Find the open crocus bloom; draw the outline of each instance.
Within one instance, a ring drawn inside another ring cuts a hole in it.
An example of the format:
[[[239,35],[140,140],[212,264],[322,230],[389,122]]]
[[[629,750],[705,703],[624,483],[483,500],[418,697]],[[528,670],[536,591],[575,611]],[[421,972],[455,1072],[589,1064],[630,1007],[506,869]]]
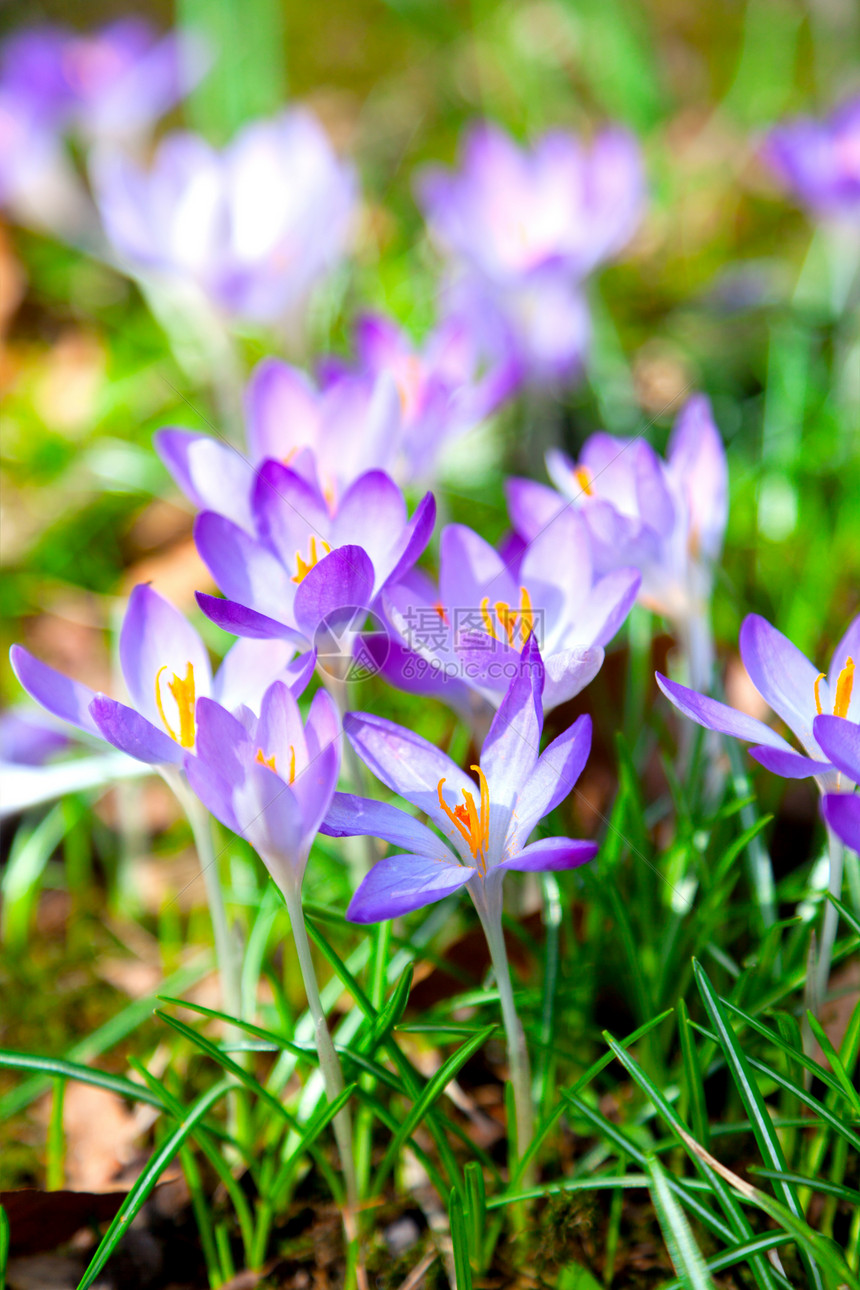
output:
[[[680,711],[704,727],[754,743],[750,755],[774,773],[789,778],[815,777],[824,792],[838,787],[839,769],[817,737],[818,725],[816,718],[824,714],[844,721],[847,728],[860,720],[860,686],[854,685],[855,659],[860,651],[860,615],[853,621],[835,650],[828,674],[820,673],[785,636],[758,615],[748,615],[742,624],[739,642],[741,658],[752,683],[771,708],[797,738],[805,751],[801,753],[763,722],[656,674],[661,690]]]
[[[322,689],[314,697],[304,724],[294,696],[284,682],[276,681],[263,694],[259,719],[246,711],[240,720],[208,698],[199,701],[196,755],[185,756],[186,773],[190,786],[210,812],[236,833],[246,838],[264,861],[280,887],[301,884],[311,845],[333,797],[340,766],[340,729],[334,703]]]
[[[399,448],[401,473],[411,482],[431,478],[445,443],[469,431],[488,416],[516,386],[518,373],[512,354],[485,363],[476,331],[467,318],[450,314],[432,330],[421,347],[415,345],[407,333],[392,320],[380,314],[368,314],[359,319],[355,331],[359,370],[377,379],[385,374],[392,380],[399,397],[402,425]],[[329,361],[328,369],[338,371]]]
[[[344,256],[356,197],[353,171],[338,160],[318,122],[305,110],[293,109],[271,120],[251,122],[220,153],[198,136],[186,133],[171,134],[161,142],[148,172],[120,153],[98,155],[92,168],[93,187],[107,235],[132,271],[160,272],[196,286],[224,313],[262,322],[279,322],[296,314],[313,286]]]
[[[254,369],[245,394],[248,456],[225,441],[176,428],[161,428],[154,437],[155,448],[179,487],[198,509],[218,512],[252,533],[256,532],[251,503],[258,467],[269,458],[288,465],[333,504],[360,475],[372,469],[387,469],[395,459],[401,432],[401,405],[394,379],[384,372],[377,377],[345,375],[323,390],[317,389],[304,372],[277,359],[266,358]]]
[[[786,122],[771,131],[765,143],[764,154],[766,160],[799,201],[817,216],[854,218],[860,210],[860,96],[854,96],[839,107],[826,119],[801,118]]]
[[[847,846],[860,854],[860,795],[853,791],[860,783],[860,721],[847,719],[838,713],[834,715],[821,714],[813,720],[813,733],[824,753],[840,774],[837,786],[844,791],[824,794],[821,804],[822,813],[827,824]]]
[[[226,707],[240,712],[257,707],[265,689],[276,677],[284,677],[298,694],[306,687],[316,661],[312,654],[294,658],[295,650],[284,641],[258,642],[238,641],[226,655],[214,679],[205,645],[195,630],[173,606],[146,584],[133,590],[120,634],[120,663],[133,706],[127,706],[61,674],[16,644],[11,651],[12,667],[25,690],[48,711],[93,736],[103,738],[136,760],[155,765],[182,765],[187,752],[195,746],[197,728],[196,709],[200,697],[210,697]]]
[[[411,568],[431,539],[436,503],[429,492],[409,520],[402,493],[383,471],[368,471],[352,484],[340,499],[332,499],[295,470],[269,459],[258,472],[251,501],[256,537],[215,512],[205,512],[197,518],[195,533],[198,550],[227,599],[198,594],[198,602],[211,619],[235,634],[260,638],[281,637],[306,648],[324,623],[329,627],[342,610],[350,622],[357,609],[370,609],[386,584]]]
[[[383,597],[387,617],[398,633],[403,647],[390,650],[383,669],[387,679],[403,688],[434,694],[461,710],[470,706],[463,692],[470,689],[497,708],[513,678],[518,674],[524,648],[532,638],[538,644],[546,674],[541,698],[545,712],[579,693],[603,665],[604,647],[620,628],[637,594],[640,578],[636,569],[620,569],[595,580],[586,529],[580,517],[570,511],[509,561],[466,525],[448,525],[441,535],[438,593],[414,578],[390,588]]]
[[[532,637],[483,745],[479,763],[465,773],[448,756],[415,733],[373,714],[349,713],[343,726],[356,752],[383,783],[425,814],[437,831],[398,808],[347,794],[336,794],[321,831],[332,836],[369,835],[383,839],[407,851],[378,861],[356,892],[346,915],[355,922],[368,923],[394,917],[429,904],[467,885],[480,911],[499,906],[502,877],[507,870],[572,869],[592,859],[598,848],[593,842],[554,837],[527,843],[536,824],[569,794],[583,768],[592,743],[590,718],[582,716],[541,754],[543,668],[536,644]]]
[[[706,397],[697,394],[687,402],[676,420],[664,462],[643,439],[618,439],[602,433],[589,437],[577,464],[559,450],[547,453],[547,468],[558,492],[531,480],[515,479],[508,484],[508,502],[515,529],[527,541],[553,524],[556,516],[571,505],[580,511],[588,527],[597,570],[603,573],[623,565],[634,565],[642,571],[640,599],[671,619],[682,619],[709,600],[713,566],[720,552],[727,519],[728,476],[725,452]]]

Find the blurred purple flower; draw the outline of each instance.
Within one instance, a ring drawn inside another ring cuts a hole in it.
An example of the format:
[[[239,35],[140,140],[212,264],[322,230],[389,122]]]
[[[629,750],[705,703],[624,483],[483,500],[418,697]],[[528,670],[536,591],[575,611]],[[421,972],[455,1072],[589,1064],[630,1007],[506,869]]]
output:
[[[749,753],[770,771],[787,778],[815,777],[823,792],[836,788],[839,770],[818,738],[820,727],[816,717],[831,713],[840,720],[847,718],[846,725],[860,721],[860,686],[854,687],[854,658],[860,651],[860,615],[851,624],[834,651],[829,674],[820,673],[784,635],[757,614],[745,617],[739,639],[741,659],[756,690],[796,737],[805,751],[801,753],[763,722],[656,674],[660,689],[681,712],[704,727],[754,744]]]
[[[587,275],[626,245],[640,221],[644,198],[644,181],[639,148],[629,133],[611,128],[598,135],[589,151],[573,136],[556,130],[543,136],[530,151],[518,147],[499,127],[483,122],[471,128],[464,141],[457,171],[429,167],[419,179],[419,196],[432,234],[450,263],[453,307],[483,328],[486,341],[492,345],[494,335],[504,335],[515,347],[527,377],[568,376],[581,361],[588,341],[588,313],[579,287]]]
[[[818,217],[856,217],[860,211],[860,96],[854,96],[838,107],[825,120],[803,117],[783,123],[770,132],[764,146],[764,158],[800,203]]]
[[[347,713],[344,729],[357,753],[382,783],[425,814],[438,832],[398,808],[347,794],[336,794],[321,831],[332,836],[371,835],[407,850],[379,861],[356,890],[346,917],[361,923],[381,921],[422,907],[467,885],[483,921],[495,922],[501,908],[501,883],[506,870],[534,871],[575,868],[594,858],[597,844],[556,837],[527,842],[538,822],[569,794],[586,763],[591,741],[591,718],[582,716],[541,754],[543,669],[534,637],[525,646],[519,665],[486,738],[473,779],[442,752],[414,732],[371,714]]]
[[[513,478],[507,484],[508,504],[515,530],[527,541],[553,529],[557,517],[570,507],[578,508],[588,527],[596,570],[601,573],[632,564],[642,572],[639,600],[690,634],[707,619],[715,564],[720,554],[728,513],[728,473],[725,451],[706,396],[697,395],[688,400],[676,420],[664,462],[642,438],[622,439],[598,432],[586,441],[578,464],[557,449],[547,453],[547,470],[558,491],[531,480]],[[706,687],[711,676],[710,646],[702,639],[691,680]]]
[[[406,482],[431,480],[445,445],[485,420],[518,385],[518,368],[512,353],[486,361],[476,328],[468,317],[449,314],[432,330],[421,347],[416,346],[407,333],[392,320],[381,314],[368,314],[359,319],[355,331],[359,371],[378,378],[385,375],[392,379],[400,400],[402,431],[399,444],[400,474]],[[324,366],[337,385],[349,369],[332,359]]]
[[[196,755],[185,756],[185,769],[190,786],[210,812],[235,833],[246,838],[265,863],[280,888],[300,886],[313,840],[333,798],[340,766],[340,727],[333,702],[323,689],[315,693],[304,725],[293,692],[278,680],[267,689],[261,701],[259,719],[247,714],[241,722],[215,700],[204,698],[199,701]]]
[[[860,714],[856,711],[854,721],[839,715],[818,715],[813,722],[814,736],[825,755],[849,782],[846,786],[840,782],[839,787],[848,790],[824,795],[821,805],[822,813],[827,824],[848,847],[860,853],[860,796],[850,790],[860,785],[860,722],[856,719]]]
[[[158,146],[151,169],[145,170],[118,152],[96,157],[92,169],[94,191],[107,235],[132,271],[165,275],[183,284],[195,284],[215,307],[225,314],[259,322],[280,323],[297,316],[313,287],[335,266],[347,249],[356,201],[356,182],[352,168],[339,160],[314,116],[301,109],[293,109],[273,119],[250,123],[220,153],[195,134],[179,133],[168,136]]]
[[[401,406],[394,380],[388,375],[372,376],[344,375],[323,390],[316,388],[304,372],[277,359],[266,358],[254,369],[245,396],[248,457],[223,440],[174,428],[164,428],[155,434],[155,448],[179,487],[199,509],[218,512],[253,534],[255,527],[251,503],[259,465],[270,459],[286,464],[333,504],[360,476],[370,470],[391,468],[401,435]]]
[[[23,688],[49,712],[90,735],[104,739],[133,758],[156,766],[182,765],[187,751],[196,745],[196,705],[201,697],[211,696],[226,708],[242,712],[256,707],[269,683],[283,676],[298,694],[304,689],[312,673],[315,661],[312,655],[293,658],[295,649],[282,641],[239,641],[230,649],[213,679],[206,647],[195,630],[175,608],[145,583],[132,591],[119,639],[120,666],[134,707],[127,706],[61,674],[16,644],[9,651],[13,669]]]
[[[198,516],[195,527],[196,545],[226,600],[198,593],[198,604],[213,621],[240,636],[284,638],[302,649],[313,643],[319,629],[348,631],[358,610],[370,610],[386,585],[412,568],[430,539],[436,514],[433,494],[427,493],[409,520],[403,495],[390,477],[382,471],[369,471],[359,477],[341,497],[333,497],[292,468],[270,458],[257,473],[250,505],[254,536],[223,515],[209,510]],[[341,642],[347,655],[354,640]]]
[[[389,647],[381,669],[389,681],[405,689],[435,695],[469,716],[476,716],[475,696],[492,708],[498,707],[511,680],[518,673],[524,646],[531,640],[539,646],[545,671],[542,699],[544,712],[574,697],[593,679],[604,661],[604,648],[623,623],[637,594],[641,577],[635,568],[617,569],[600,578],[594,578],[587,531],[581,518],[570,509],[558,516],[555,524],[507,559],[467,526],[449,525],[441,535],[438,591],[418,572],[386,590],[383,600],[386,616],[401,640]]]
[[[0,712],[0,762],[35,767],[43,765],[56,754],[71,747],[71,738],[62,728],[43,713],[26,707],[19,707]]]

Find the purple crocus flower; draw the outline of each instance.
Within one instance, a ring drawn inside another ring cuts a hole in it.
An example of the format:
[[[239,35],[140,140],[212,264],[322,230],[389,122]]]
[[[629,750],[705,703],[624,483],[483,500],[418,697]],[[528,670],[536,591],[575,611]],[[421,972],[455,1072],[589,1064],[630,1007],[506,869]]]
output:
[[[775,127],[768,136],[764,148],[764,158],[800,203],[818,217],[854,218],[860,210],[860,94],[846,101],[823,120],[801,117]]]
[[[412,567],[430,540],[436,514],[433,496],[427,493],[410,520],[401,491],[383,471],[369,471],[358,478],[339,499],[333,500],[295,470],[271,459],[259,469],[251,501],[255,537],[227,518],[212,511],[198,515],[194,533],[198,549],[226,599],[198,594],[198,604],[213,621],[240,636],[284,638],[305,649],[323,624],[337,636],[340,625],[346,631],[359,610],[370,610],[384,588]]]
[[[860,721],[860,686],[854,687],[854,659],[860,651],[860,616],[856,617],[835,649],[828,674],[821,672],[780,632],[759,615],[750,614],[742,622],[739,643],[741,658],[749,677],[759,694],[793,733],[803,748],[801,753],[765,723],[657,674],[658,684],[665,695],[685,715],[705,727],[754,744],[749,753],[766,768],[785,778],[815,777],[823,792],[835,788],[840,771],[817,738],[817,717],[826,714],[855,723]]]
[[[358,923],[376,922],[423,907],[467,885],[481,916],[500,907],[502,878],[509,869],[527,871],[574,868],[594,858],[596,843],[548,837],[529,844],[528,838],[540,820],[569,794],[582,770],[591,746],[591,718],[582,716],[541,754],[543,665],[533,636],[523,651],[518,670],[490,727],[473,777],[462,770],[447,755],[414,732],[369,713],[348,713],[344,719],[345,732],[360,758],[386,786],[426,815],[437,831],[398,808],[347,794],[336,794],[322,831],[332,836],[367,835],[381,838],[407,851],[379,861],[363,881],[349,906],[348,917]]]
[[[157,431],[154,446],[179,487],[198,509],[219,512],[253,535],[257,531],[251,504],[259,466],[269,459],[287,464],[332,506],[360,476],[370,470],[391,468],[401,436],[401,406],[394,380],[389,375],[369,376],[345,375],[320,391],[304,372],[277,359],[266,358],[254,369],[246,391],[247,456],[225,441],[171,427]]]
[[[312,700],[307,721],[303,723],[295,697],[287,685],[277,680],[266,690],[261,702],[259,719],[247,714],[242,722],[214,700],[203,698],[198,703],[196,755],[185,755],[184,764],[190,786],[211,813],[234,832],[246,838],[262,858],[280,888],[300,886],[313,840],[332,801],[340,766],[340,730],[335,706],[325,690],[318,691]]]
[[[837,784],[842,791],[825,794],[821,802],[822,813],[828,827],[849,847],[860,854],[860,796],[851,790],[860,784],[860,721],[856,712],[853,721],[838,714],[816,716],[813,722],[813,733],[824,753],[840,774]]]
[[[454,299],[476,322],[506,334],[515,345],[528,376],[567,375],[580,362],[587,342],[588,316],[579,285],[598,264],[616,254],[626,245],[640,220],[644,187],[639,149],[632,137],[617,128],[601,132],[587,151],[576,138],[557,130],[544,135],[530,151],[519,148],[500,128],[484,122],[473,127],[466,136],[456,172],[430,167],[419,179],[419,196],[433,236],[451,263]]]
[[[170,135],[161,142],[148,172],[120,153],[98,156],[92,169],[94,191],[108,238],[133,272],[162,274],[179,284],[195,285],[222,314],[267,323],[283,323],[298,315],[312,288],[336,265],[347,248],[356,200],[354,171],[339,160],[314,116],[296,107],[273,119],[250,123],[220,152],[190,132]]]
[[[509,509],[516,531],[528,542],[541,533],[552,533],[557,517],[573,506],[580,511],[588,527],[596,570],[602,573],[630,564],[642,570],[640,601],[668,618],[692,641],[691,680],[707,688],[711,670],[711,649],[706,625],[715,564],[721,550],[728,512],[728,473],[724,448],[706,397],[699,394],[687,401],[676,420],[664,462],[642,438],[620,439],[599,432],[586,441],[578,464],[557,449],[547,453],[547,469],[557,491],[529,479],[512,479],[507,488]]]
[[[301,693],[311,676],[315,660],[312,655],[293,659],[294,648],[283,641],[239,641],[231,648],[213,679],[207,650],[198,634],[175,608],[148,585],[138,585],[132,593],[119,638],[120,663],[133,706],[128,706],[60,673],[15,644],[10,653],[13,670],[25,690],[49,712],[94,737],[104,739],[134,759],[160,767],[182,766],[187,752],[196,745],[196,704],[206,696],[240,713],[257,706],[267,685],[276,677],[285,677],[296,692]]]
[[[485,363],[477,332],[468,317],[449,314],[432,330],[421,347],[416,346],[407,333],[392,320],[381,314],[368,314],[359,319],[355,330],[358,370],[377,378],[387,374],[393,381],[400,400],[402,424],[400,451],[402,475],[410,482],[431,478],[445,445],[485,420],[516,387],[519,372],[512,353]],[[336,390],[343,368],[330,359],[325,369],[336,376]]]
[[[436,695],[459,710],[475,715],[474,696],[492,709],[499,706],[512,678],[518,674],[524,646],[532,639],[539,645],[545,671],[542,701],[545,712],[575,696],[592,680],[604,661],[604,647],[620,628],[636,597],[641,577],[635,568],[617,569],[602,577],[594,578],[587,530],[580,516],[569,509],[524,549],[507,559],[467,526],[450,525],[442,532],[438,591],[419,574],[391,587],[384,596],[385,613],[403,643],[390,650],[382,668],[388,680],[403,688]]]

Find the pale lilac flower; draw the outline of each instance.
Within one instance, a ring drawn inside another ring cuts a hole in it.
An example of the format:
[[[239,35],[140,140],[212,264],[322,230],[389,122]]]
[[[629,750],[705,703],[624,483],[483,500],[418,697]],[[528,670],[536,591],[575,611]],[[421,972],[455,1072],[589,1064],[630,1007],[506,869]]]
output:
[[[853,96],[822,120],[804,117],[782,123],[769,133],[764,148],[765,159],[798,201],[817,217],[856,217],[860,211],[860,96]]]
[[[418,573],[389,588],[383,599],[386,617],[399,636],[381,663],[385,678],[404,689],[436,695],[468,716],[478,717],[475,700],[496,709],[513,678],[518,674],[524,647],[530,640],[539,646],[545,672],[542,700],[544,712],[574,697],[593,679],[604,661],[604,648],[621,626],[636,597],[641,577],[635,568],[618,569],[595,578],[586,528],[581,518],[569,509],[524,549],[506,559],[474,531],[463,525],[448,525],[441,535],[438,590]]]
[[[338,623],[345,631],[359,610],[371,610],[384,588],[413,566],[431,538],[436,507],[431,493],[426,494],[410,520],[403,495],[388,474],[371,470],[360,476],[340,497],[330,496],[295,470],[271,458],[258,471],[251,500],[254,537],[223,515],[208,510],[197,517],[194,541],[226,599],[198,594],[198,602],[208,617],[226,629],[241,636],[283,638],[304,649],[312,645],[321,626],[330,633]]]
[[[581,362],[588,340],[588,314],[579,286],[598,264],[616,255],[628,242],[640,221],[645,186],[638,147],[632,137],[617,128],[601,132],[588,150],[573,136],[557,131],[546,134],[529,150],[521,149],[498,127],[486,123],[473,126],[465,139],[457,171],[429,167],[419,179],[419,195],[432,235],[449,261],[452,297],[456,308],[489,328],[488,337],[501,330],[517,348],[526,376],[567,376]]]
[[[462,770],[447,755],[414,732],[373,714],[348,713],[343,721],[346,734],[361,759],[382,782],[429,818],[436,831],[399,808],[346,794],[337,794],[321,831],[334,836],[371,835],[406,850],[377,862],[355,893],[347,914],[352,921],[366,923],[399,916],[467,886],[481,915],[493,921],[500,910],[502,878],[508,870],[533,871],[576,868],[596,855],[597,844],[556,837],[527,841],[539,821],[569,795],[586,762],[591,742],[591,718],[582,716],[541,754],[543,669],[534,637],[530,638],[486,739],[473,776]]]
[[[222,440],[172,427],[157,431],[154,441],[157,452],[180,488],[198,509],[219,512],[252,534],[256,531],[251,505],[259,466],[269,459],[286,464],[333,505],[362,474],[375,469],[391,470],[401,438],[401,406],[395,382],[390,375],[344,375],[324,389],[318,389],[304,372],[278,359],[266,358],[254,370],[245,393],[247,454]]]
[[[850,790],[860,784],[860,713],[855,713],[854,721],[839,715],[818,715],[813,722],[814,736],[825,754],[847,782],[839,781],[839,787],[847,791],[825,794],[821,803],[822,813],[827,824],[848,847],[860,853],[860,795]]]
[[[620,566],[636,566],[642,573],[639,601],[671,620],[681,633],[694,638],[691,679],[706,688],[712,665],[709,633],[705,631],[715,566],[720,554],[728,514],[728,473],[725,451],[706,396],[696,395],[686,402],[675,423],[664,462],[642,438],[624,439],[600,433],[588,438],[577,464],[561,451],[550,450],[545,463],[556,490],[531,480],[513,478],[507,484],[508,504],[515,530],[527,541],[552,530],[559,514],[576,507],[588,526],[596,569],[603,574]]]
[[[355,331],[359,371],[377,379],[387,375],[393,382],[400,399],[402,431],[398,445],[399,469],[394,472],[409,482],[431,479],[446,444],[470,431],[490,415],[518,384],[518,367],[512,353],[486,361],[476,326],[466,316],[448,315],[431,331],[421,346],[417,346],[405,331],[392,320],[381,314],[368,314],[359,319]],[[334,386],[337,390],[345,369],[334,360],[329,360],[325,369],[335,377]]]
[[[321,127],[310,113],[296,107],[273,119],[250,123],[220,152],[192,133],[175,133],[161,141],[149,171],[119,153],[97,156],[93,169],[94,191],[108,238],[132,272],[161,275],[180,285],[195,286],[221,314],[266,323],[283,323],[298,316],[312,289],[335,267],[347,250],[356,201],[356,182],[352,168],[338,159]]]
[[[91,736],[105,740],[135,759],[156,766],[181,766],[189,749],[195,748],[197,702],[208,695],[227,708],[241,713],[258,705],[268,684],[281,676],[300,694],[313,673],[314,655],[294,657],[295,649],[283,641],[238,641],[228,652],[214,678],[205,646],[196,631],[169,602],[144,583],[133,590],[120,634],[119,650],[122,672],[133,706],[128,706],[62,674],[15,644],[10,653],[13,670],[24,689],[46,710]]]
[[[664,694],[683,713],[702,726],[754,744],[749,753],[770,771],[787,778],[815,777],[824,792],[836,787],[839,771],[816,736],[820,728],[816,718],[824,714],[847,720],[846,725],[860,721],[860,686],[854,686],[854,661],[860,651],[860,615],[853,621],[835,649],[828,674],[819,673],[812,663],[781,633],[760,616],[748,615],[742,624],[739,643],[741,657],[752,684],[776,715],[786,724],[803,748],[801,753],[765,723],[657,674],[658,683]]]

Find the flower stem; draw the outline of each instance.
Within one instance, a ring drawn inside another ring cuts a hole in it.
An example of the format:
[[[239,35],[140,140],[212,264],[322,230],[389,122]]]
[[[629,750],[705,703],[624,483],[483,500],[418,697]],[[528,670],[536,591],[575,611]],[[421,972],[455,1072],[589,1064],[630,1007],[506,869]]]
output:
[[[525,1034],[515,1006],[509,966],[501,920],[501,888],[499,884],[498,892],[483,893],[474,901],[487,939],[497,985],[506,1035],[510,1076],[514,1098],[516,1129],[516,1149],[509,1164],[512,1174],[516,1159],[521,1158],[532,1141],[534,1129],[530,1066]],[[531,1182],[530,1175],[522,1179],[526,1188]]]
[[[816,968],[816,996],[820,1005],[824,1000],[829,980],[832,957],[836,936],[839,916],[838,911],[833,902],[825,898],[820,946]],[[842,890],[843,863],[844,855],[842,843],[832,830],[827,828],[830,865],[829,872],[828,893],[840,899]]]
[[[340,1061],[335,1050],[323,1008],[305,925],[299,883],[285,881],[281,889],[285,898],[309,1009],[314,1023],[316,1046],[328,1101],[334,1101],[345,1088]],[[345,1106],[335,1118],[333,1124],[346,1186],[349,1214],[343,1216],[348,1239],[354,1238],[354,1216],[357,1203],[357,1191],[352,1146],[352,1129],[350,1112]]]

